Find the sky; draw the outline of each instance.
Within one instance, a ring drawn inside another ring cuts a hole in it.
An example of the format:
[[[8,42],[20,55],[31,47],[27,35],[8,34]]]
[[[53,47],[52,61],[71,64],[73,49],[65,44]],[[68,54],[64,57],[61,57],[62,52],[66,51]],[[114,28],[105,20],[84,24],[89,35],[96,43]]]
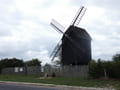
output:
[[[106,60],[111,60],[113,55],[117,54],[115,53],[120,53],[120,41],[119,43],[120,37],[120,11],[119,13],[120,5],[120,0],[68,0],[0,0],[0,58],[12,58],[14,57],[26,60],[30,60],[33,58],[37,58],[40,60],[45,64],[50,62],[50,57],[49,59],[50,54],[56,45],[59,41],[61,39],[62,35],[54,30],[50,25],[51,19],[54,19],[64,26],[66,28],[70,25],[77,11],[81,6],[86,6],[87,10],[80,23],[78,26],[85,29],[91,35],[92,39],[92,59],[96,59],[100,58]]]

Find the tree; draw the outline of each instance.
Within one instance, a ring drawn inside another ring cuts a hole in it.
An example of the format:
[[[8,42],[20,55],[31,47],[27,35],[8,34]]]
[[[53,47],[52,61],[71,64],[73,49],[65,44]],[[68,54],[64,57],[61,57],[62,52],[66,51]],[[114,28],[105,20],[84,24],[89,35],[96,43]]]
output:
[[[4,58],[6,59],[1,59],[0,62],[0,72],[3,68],[12,67],[20,67],[24,66],[24,64],[23,60],[15,58],[10,58],[12,59]]]
[[[59,66],[61,65],[61,61],[60,60],[56,60],[52,63],[54,63],[54,65]]]
[[[10,58],[12,59],[4,58],[6,59],[2,59],[0,62],[0,66],[1,68],[12,67],[20,67],[24,66],[24,64],[23,60],[15,58]]]
[[[104,75],[104,64],[102,60],[100,59],[98,59],[97,64],[97,68],[96,68],[98,76],[99,77],[103,77]]]
[[[113,61],[120,61],[120,54],[115,54],[112,58]]]
[[[89,64],[89,73],[91,77],[95,78],[99,78],[104,76],[104,70],[103,63],[104,65],[103,61],[100,60],[102,59],[98,59],[97,63],[95,60],[92,60]]]
[[[97,68],[96,62],[97,61],[93,60],[89,62],[89,75],[94,78],[98,77],[96,75],[96,66]]]
[[[37,59],[33,59],[24,63],[28,66],[41,66],[41,61],[40,61]]]

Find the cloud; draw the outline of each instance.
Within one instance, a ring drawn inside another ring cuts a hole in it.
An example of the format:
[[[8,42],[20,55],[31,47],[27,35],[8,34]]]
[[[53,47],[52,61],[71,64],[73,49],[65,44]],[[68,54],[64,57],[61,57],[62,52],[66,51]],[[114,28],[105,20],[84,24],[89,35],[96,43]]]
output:
[[[0,58],[9,57],[15,57],[22,58],[26,60],[34,58],[37,58],[43,61],[43,63],[50,62],[49,56],[52,51],[54,47],[61,38],[62,35],[58,33],[52,28],[51,28],[49,24],[52,18],[56,20],[61,24],[67,28],[70,24],[76,13],[78,9],[81,5],[85,5],[87,7],[87,11],[81,21],[79,26],[86,29],[90,34],[92,37],[92,54],[94,59],[100,58],[107,59],[111,59],[112,55],[118,52],[120,52],[120,44],[118,40],[120,39],[119,32],[120,25],[119,16],[120,16],[119,9],[120,8],[119,4],[119,0],[109,0],[97,1],[99,0],[86,1],[76,0],[78,1],[70,0],[51,0],[53,1],[45,0],[10,0],[12,1],[6,0],[0,0],[0,53]]]

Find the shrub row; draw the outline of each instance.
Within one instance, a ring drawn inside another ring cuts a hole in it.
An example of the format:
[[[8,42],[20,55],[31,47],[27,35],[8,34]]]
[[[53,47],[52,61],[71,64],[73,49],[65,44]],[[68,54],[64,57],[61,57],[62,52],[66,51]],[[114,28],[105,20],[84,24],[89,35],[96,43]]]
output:
[[[96,62],[96,60],[92,60],[89,64],[89,75],[94,78],[99,78],[104,77],[111,78],[120,79],[120,54],[118,54],[114,56],[113,57],[112,61],[104,61],[100,59],[99,58]]]
[[[25,62],[21,59],[13,58],[8,58],[10,59],[6,58],[5,59],[1,59],[0,62],[0,71],[1,73],[1,69],[9,67],[17,67],[30,66],[41,66],[41,61],[40,61],[37,59],[33,59]]]

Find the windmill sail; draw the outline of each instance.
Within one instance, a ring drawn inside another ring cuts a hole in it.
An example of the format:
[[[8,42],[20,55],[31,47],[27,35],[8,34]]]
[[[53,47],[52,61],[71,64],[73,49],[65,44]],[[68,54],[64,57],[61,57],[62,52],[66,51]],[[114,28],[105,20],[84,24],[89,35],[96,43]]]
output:
[[[71,24],[71,25],[76,26],[80,23],[80,21],[82,18],[86,10],[87,9],[82,6],[78,11]]]
[[[52,57],[54,55],[58,48],[61,44],[61,40],[60,40],[53,50],[51,54],[50,53],[50,57]]]
[[[50,60],[53,61],[59,52],[61,48],[61,44],[60,46],[56,46],[58,47],[55,49],[52,59]]]
[[[52,20],[50,24],[51,26],[59,32],[63,34],[65,32],[63,32],[65,28],[63,26],[53,19]]]

